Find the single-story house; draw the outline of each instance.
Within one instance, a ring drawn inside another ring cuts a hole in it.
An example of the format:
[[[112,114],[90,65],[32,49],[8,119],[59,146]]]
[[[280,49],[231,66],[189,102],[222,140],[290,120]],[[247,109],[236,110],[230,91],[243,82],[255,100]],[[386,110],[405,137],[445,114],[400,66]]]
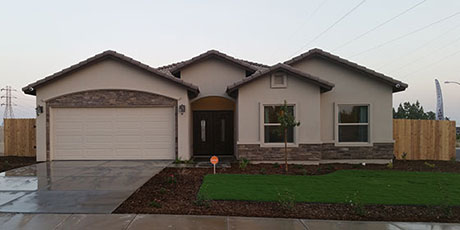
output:
[[[407,89],[407,84],[319,49],[314,49],[284,62],[271,66],[235,58],[214,50],[209,51],[185,61],[155,68],[113,51],[106,51],[35,82],[23,88],[24,93],[36,96],[37,110],[36,132],[37,136],[37,161],[66,160],[96,160],[189,159],[196,156],[229,155],[258,162],[271,161],[280,161],[284,159],[284,139],[278,130],[279,124],[276,116],[285,99],[300,125],[288,131],[288,157],[290,161],[305,162],[368,160],[390,161],[393,156],[392,117],[392,94]]]

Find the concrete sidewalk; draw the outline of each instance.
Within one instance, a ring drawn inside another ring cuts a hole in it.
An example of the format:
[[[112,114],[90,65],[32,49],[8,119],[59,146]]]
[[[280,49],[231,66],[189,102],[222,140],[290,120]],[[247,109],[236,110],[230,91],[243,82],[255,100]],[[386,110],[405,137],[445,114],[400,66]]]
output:
[[[204,230],[211,229],[236,229],[249,230],[260,229],[269,230],[273,229],[318,230],[328,229],[339,230],[362,230],[366,229],[379,230],[430,230],[434,229],[443,230],[449,230],[460,229],[460,224],[418,223],[388,222],[335,221],[268,218],[232,217],[218,216],[198,216],[176,215],[146,215],[124,214],[16,214],[6,213],[0,215],[0,229],[4,230],[31,229],[36,230],[47,229],[77,229],[81,230],[86,229],[110,230],[166,229],[175,229],[179,230],[184,229],[200,229]]]

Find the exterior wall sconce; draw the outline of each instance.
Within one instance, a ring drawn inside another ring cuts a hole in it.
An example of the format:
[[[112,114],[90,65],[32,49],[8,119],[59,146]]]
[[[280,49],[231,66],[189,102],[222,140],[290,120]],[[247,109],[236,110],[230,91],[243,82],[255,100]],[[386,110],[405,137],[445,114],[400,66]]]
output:
[[[184,104],[180,104],[182,105],[179,105],[179,111],[181,114],[182,116],[184,114],[186,110],[186,106]]]
[[[43,106],[38,106],[34,109],[36,110],[36,115],[38,116],[43,113]]]

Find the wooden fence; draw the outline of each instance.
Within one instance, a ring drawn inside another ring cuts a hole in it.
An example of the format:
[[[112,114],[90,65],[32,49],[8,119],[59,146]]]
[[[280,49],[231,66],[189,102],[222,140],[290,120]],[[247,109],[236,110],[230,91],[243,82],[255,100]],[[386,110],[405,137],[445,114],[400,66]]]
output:
[[[36,142],[35,119],[4,119],[4,156],[24,156],[31,157],[36,156],[36,148],[35,146]]]
[[[455,121],[418,120],[394,119],[393,122],[393,136],[395,141],[394,148],[394,153],[397,159],[402,159],[403,154],[406,153],[406,159],[411,160],[448,160],[455,158],[456,130]]]

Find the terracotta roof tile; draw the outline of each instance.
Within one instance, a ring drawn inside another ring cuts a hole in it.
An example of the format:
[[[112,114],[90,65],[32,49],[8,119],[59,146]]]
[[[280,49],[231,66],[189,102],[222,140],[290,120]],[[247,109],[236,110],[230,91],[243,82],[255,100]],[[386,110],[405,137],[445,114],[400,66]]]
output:
[[[322,92],[330,91],[334,86],[334,84],[327,81],[323,80],[318,77],[308,74],[283,63],[279,63],[263,70],[259,70],[250,76],[227,87],[227,93],[230,94],[244,85],[256,79],[276,71],[283,71],[288,73],[301,79],[309,82],[319,86]]]
[[[404,91],[408,86],[408,84],[392,78],[383,74],[367,68],[356,63],[347,60],[338,56],[322,50],[317,48],[308,51],[285,62],[284,63],[288,65],[292,65],[302,60],[315,57],[321,57],[331,61],[334,61],[345,66],[361,72],[371,77],[373,77],[383,81],[384,82],[391,85],[393,88],[393,92]]]
[[[88,65],[110,58],[128,63],[133,65],[143,70],[156,75],[173,82],[178,84],[191,92],[196,95],[199,93],[199,88],[192,84],[184,81],[164,72],[151,67],[138,61],[124,55],[111,50],[108,50],[87,59],[69,67],[42,79],[28,85],[22,89],[26,94],[36,95],[36,88],[48,83],[53,80],[54,80],[79,69],[83,68]]]

